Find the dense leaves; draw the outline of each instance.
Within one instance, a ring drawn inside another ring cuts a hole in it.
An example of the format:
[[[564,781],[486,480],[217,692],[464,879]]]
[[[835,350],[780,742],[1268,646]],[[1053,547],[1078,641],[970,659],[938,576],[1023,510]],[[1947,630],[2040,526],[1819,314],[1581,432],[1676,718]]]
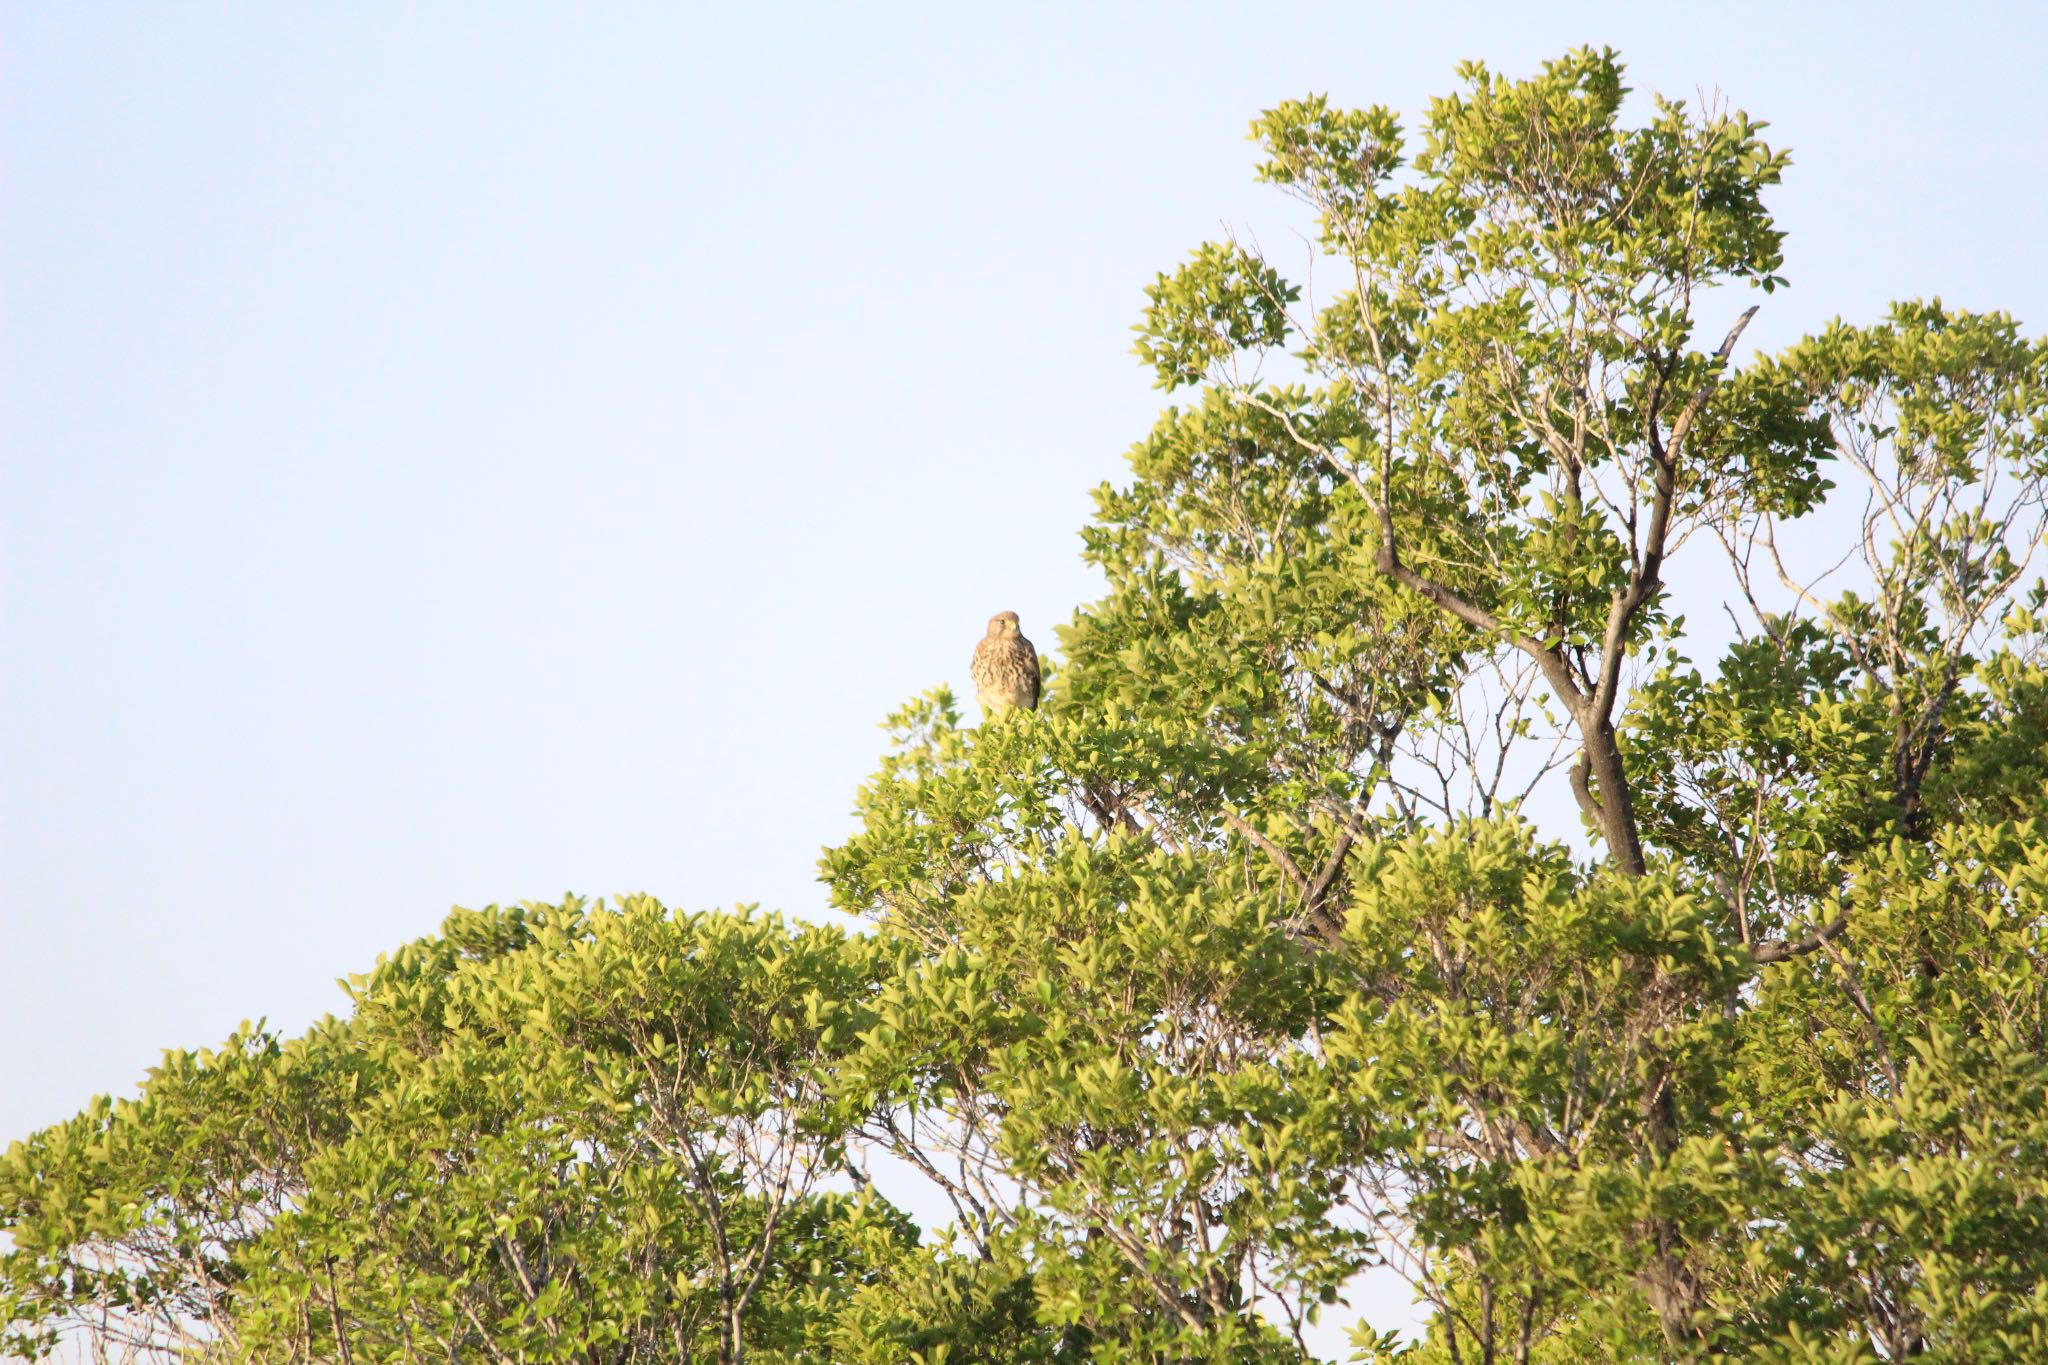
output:
[[[351,1013],[290,1040],[247,1027],[218,1052],[169,1055],[139,1094],[29,1137],[0,1160],[0,1319],[27,1355],[63,1337],[205,1359],[976,1362],[1301,1362],[1347,1354],[1363,1362],[2048,1359],[2048,599],[2035,558],[2048,525],[2048,347],[2008,319],[1917,301],[1746,360],[1739,339],[1784,265],[1766,197],[1789,163],[1741,112],[1631,100],[1614,54],[1583,49],[1516,81],[1472,65],[1409,135],[1393,112],[1291,101],[1254,122],[1263,176],[1313,213],[1323,299],[1243,242],[1207,243],[1148,289],[1137,354],[1176,395],[1083,535],[1108,591],[1065,626],[1042,706],[969,725],[944,689],[908,702],[823,878],[857,933],[631,902],[464,912],[351,983]],[[1352,1321],[1368,1287],[1409,1284],[1422,1326]]]
[[[1,1300],[23,1349],[41,1332],[83,1324],[115,1343],[254,1358],[722,1359],[749,1343],[758,1359],[822,1359],[829,1312],[914,1253],[916,1231],[886,1204],[823,1187],[840,1160],[849,1111],[830,1085],[833,1060],[850,1048],[885,955],[836,933],[743,916],[674,917],[649,901],[610,911],[576,904],[452,915],[439,937],[407,946],[350,984],[355,1013],[290,1042],[247,1028],[218,1053],[169,1055],[136,1100],[94,1109],[9,1151],[0,1178],[12,1243]]]

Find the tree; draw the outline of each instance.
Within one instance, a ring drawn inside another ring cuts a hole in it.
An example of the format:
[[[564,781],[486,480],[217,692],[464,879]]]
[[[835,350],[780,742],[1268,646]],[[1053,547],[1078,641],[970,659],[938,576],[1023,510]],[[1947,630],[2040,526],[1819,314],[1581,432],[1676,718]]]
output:
[[[882,1202],[821,1187],[840,1162],[847,1110],[829,1083],[886,957],[878,945],[742,914],[680,917],[639,899],[612,910],[578,904],[453,914],[438,937],[409,945],[350,983],[354,1014],[290,1041],[247,1027],[217,1053],[167,1055],[136,1101],[106,1104],[10,1150],[0,1175],[11,1240],[0,1307],[25,1351],[59,1328],[85,1328],[106,1346],[261,1360],[815,1360],[834,1306],[913,1253],[915,1229]]]
[[[1429,1362],[2048,1358],[2048,687],[2036,552],[2048,527],[2048,347],[2006,318],[1919,302],[1743,360],[1746,324],[1784,278],[1767,196],[1788,163],[1744,114],[1658,102],[1632,123],[1618,59],[1585,49],[1516,82],[1471,65],[1409,139],[1392,113],[1294,101],[1257,120],[1263,174],[1314,215],[1320,301],[1244,241],[1212,242],[1150,288],[1138,353],[1187,404],[1166,409],[1084,535],[1110,590],[1065,626],[1042,706],[966,728],[944,690],[911,701],[822,876],[863,935],[630,904],[462,913],[355,984],[352,1015],[289,1042],[249,1029],[218,1054],[170,1057],[142,1093],[17,1144],[0,1167],[0,1313],[25,1347],[66,1324],[220,1357],[1144,1362],[1313,1360],[1317,1318],[1372,1273],[1403,1273],[1431,1314],[1421,1340],[1360,1328],[1357,1359]],[[920,1229],[882,1195],[914,1180],[951,1205],[950,1226]],[[1730,616],[1732,640],[1686,627],[1698,607]]]
[[[1391,112],[1291,102],[1255,122],[1265,177],[1307,204],[1336,296],[1311,309],[1272,261],[1238,240],[1208,244],[1153,286],[1138,348],[1165,388],[1195,390],[1133,453],[1134,483],[1102,492],[1086,546],[1113,589],[1062,633],[1065,659],[1040,718],[962,734],[941,700],[904,713],[900,752],[863,796],[864,831],[826,863],[842,904],[917,942],[999,1011],[1000,1053],[960,1053],[960,1024],[902,1067],[981,1163],[1014,1181],[1008,1218],[1031,1237],[1060,1312],[1136,1343],[1131,1358],[1231,1359],[1286,1347],[1258,1324],[1297,1325],[1376,1256],[1399,1263],[1435,1310],[1428,1359],[1663,1359],[1723,1349],[1812,1360],[1916,1352],[2007,1359],[2038,1338],[2027,1225],[2041,1189],[2028,1112],[1984,1097],[2030,1094],[2041,1049],[2040,899],[2027,823],[2042,813],[2040,582],[2048,349],[2005,319],[1920,303],[1737,366],[1749,303],[1784,282],[1766,195],[1787,163],[1743,114],[1662,103],[1631,127],[1613,54],[1581,50],[1518,82],[1467,66],[1464,91],[1431,107],[1412,152]],[[1670,591],[1677,564],[1697,583],[1718,572],[1746,628],[1703,670]],[[1524,800],[1562,779],[1597,849],[1591,862],[1538,835]],[[1782,554],[1781,526],[1806,518],[1821,555]],[[1850,563],[1832,596],[1805,571]],[[1920,888],[1931,875],[1952,889],[1938,913]],[[1148,1337],[1118,1315],[1156,1315]]]

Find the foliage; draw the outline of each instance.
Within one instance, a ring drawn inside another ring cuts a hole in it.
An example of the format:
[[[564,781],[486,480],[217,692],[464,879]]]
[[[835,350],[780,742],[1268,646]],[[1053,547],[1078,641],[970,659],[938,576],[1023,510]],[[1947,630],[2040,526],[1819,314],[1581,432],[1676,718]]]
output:
[[[247,1027],[218,1052],[167,1057],[140,1094],[30,1137],[0,1162],[0,1315],[25,1353],[63,1329],[200,1358],[1012,1362],[1281,1362],[1328,1358],[1336,1316],[1372,1276],[1406,1276],[1428,1321],[1420,1335],[1360,1323],[1358,1361],[2007,1360],[2048,1357],[2048,590],[2033,563],[2048,519],[2048,347],[2007,318],[1918,301],[1742,361],[1750,301],[1785,283],[1767,196],[1789,163],[1745,114],[1652,101],[1637,122],[1614,54],[1582,49],[1515,81],[1473,64],[1409,137],[1391,111],[1291,101],[1255,122],[1262,174],[1314,215],[1320,302],[1245,243],[1208,243],[1150,288],[1137,353],[1177,400],[1132,452],[1132,480],[1101,491],[1083,546],[1109,589],[1067,624],[1042,706],[968,726],[943,688],[908,703],[823,879],[861,934],[628,903],[464,912],[351,983],[352,1013],[291,1040]],[[884,1194],[951,1208],[950,1223],[920,1227]]]
[[[746,915],[677,917],[638,899],[613,911],[576,904],[452,915],[438,937],[409,945],[350,983],[354,1014],[290,1041],[247,1027],[217,1053],[168,1055],[134,1102],[105,1103],[10,1150],[0,1175],[12,1244],[0,1306],[21,1335],[87,1321],[112,1342],[242,1359],[722,1359],[821,1360],[832,1310],[913,1250],[916,1231],[885,1203],[823,1188],[841,1158],[849,1111],[829,1081],[888,957],[871,943]]]

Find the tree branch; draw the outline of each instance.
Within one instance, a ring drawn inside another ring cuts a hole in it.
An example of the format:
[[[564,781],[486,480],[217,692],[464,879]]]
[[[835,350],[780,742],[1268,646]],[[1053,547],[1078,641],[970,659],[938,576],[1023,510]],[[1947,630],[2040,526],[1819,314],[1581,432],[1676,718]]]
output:
[[[1258,831],[1234,812],[1224,809],[1221,813],[1226,824],[1266,854],[1304,897],[1309,893],[1310,881],[1290,854],[1277,843]]]
[[[1765,941],[1753,945],[1750,950],[1752,960],[1760,964],[1773,963],[1813,953],[1842,934],[1849,925],[1850,909],[1845,906],[1830,922],[1806,937],[1796,940],[1786,939]]]

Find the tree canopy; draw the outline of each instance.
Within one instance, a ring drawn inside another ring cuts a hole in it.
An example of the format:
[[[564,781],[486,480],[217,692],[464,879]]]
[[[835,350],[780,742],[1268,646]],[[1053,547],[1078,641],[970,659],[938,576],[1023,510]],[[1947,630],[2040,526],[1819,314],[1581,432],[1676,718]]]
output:
[[[248,1025],[215,1051],[167,1054],[134,1099],[95,1103],[0,1157],[0,1330],[22,1356],[78,1339],[145,1358],[254,1361],[1301,1362],[1331,1357],[1317,1326],[1374,1275],[1404,1276],[1428,1316],[1420,1337],[1362,1322],[1351,1346],[1361,1362],[2048,1360],[2048,592],[2035,557],[2048,527],[2048,345],[2010,319],[1923,300],[1745,357],[1744,328],[1786,278],[1768,198],[1789,160],[1744,113],[1654,100],[1637,116],[1614,53],[1580,49],[1519,80],[1471,63],[1416,124],[1310,97],[1258,117],[1259,174],[1313,215],[1312,290],[1246,241],[1207,243],[1149,287],[1136,351],[1172,399],[1083,534],[1109,590],[1062,626],[1042,705],[968,726],[943,688],[904,705],[850,835],[820,866],[849,930],[742,912],[682,915],[645,899],[465,911],[349,982],[349,1013],[289,1039]],[[921,1227],[903,1208],[913,1186],[952,1216]]]

